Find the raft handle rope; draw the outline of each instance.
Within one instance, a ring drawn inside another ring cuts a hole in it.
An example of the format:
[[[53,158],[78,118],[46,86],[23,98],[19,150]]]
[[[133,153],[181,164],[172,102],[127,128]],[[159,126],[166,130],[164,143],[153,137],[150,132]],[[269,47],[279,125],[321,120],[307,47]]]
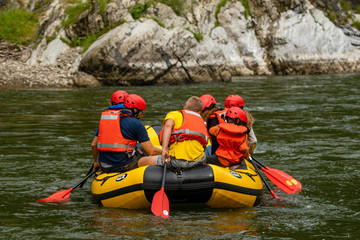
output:
[[[235,171],[235,172],[244,174],[248,176],[250,178],[255,182],[255,179],[253,177],[258,175],[258,173],[254,174],[253,174],[246,172],[239,171]]]
[[[94,180],[95,181],[101,181],[103,182],[99,185],[101,186],[109,179],[116,176],[123,174],[124,173],[119,173],[111,176],[107,176],[101,179],[98,179],[96,178],[102,174],[96,175],[96,176]]]

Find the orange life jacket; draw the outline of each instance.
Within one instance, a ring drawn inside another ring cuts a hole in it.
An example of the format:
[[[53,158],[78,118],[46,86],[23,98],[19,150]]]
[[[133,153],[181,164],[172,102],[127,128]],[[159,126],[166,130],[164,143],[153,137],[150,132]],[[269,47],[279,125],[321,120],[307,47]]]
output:
[[[212,119],[216,117],[218,120],[219,124],[222,123],[226,122],[225,121],[225,115],[227,111],[227,109],[225,109],[217,111],[209,116],[210,119]]]
[[[219,148],[217,149],[215,153],[218,157],[219,162],[223,164],[224,166],[228,166],[238,164],[245,158],[249,156],[249,150],[248,137],[249,129],[244,126],[238,126],[234,124],[226,123],[222,123],[217,126],[220,128],[219,134],[217,136],[217,140],[219,144]]]
[[[126,116],[130,116],[120,112],[117,110],[107,110],[102,113],[99,125],[98,141],[97,148],[98,152],[125,152],[129,153],[133,152],[137,145],[137,141],[133,140],[125,139],[122,134],[120,128],[120,115]]]
[[[199,142],[204,148],[207,146],[208,142],[208,133],[203,120],[201,116],[198,114],[194,112],[186,110],[179,110],[182,114],[183,118],[183,122],[180,128],[174,129],[172,129],[169,144],[170,145],[175,142],[181,142],[185,140],[195,140]],[[162,143],[162,140],[163,130],[161,130],[160,135],[160,143]]]

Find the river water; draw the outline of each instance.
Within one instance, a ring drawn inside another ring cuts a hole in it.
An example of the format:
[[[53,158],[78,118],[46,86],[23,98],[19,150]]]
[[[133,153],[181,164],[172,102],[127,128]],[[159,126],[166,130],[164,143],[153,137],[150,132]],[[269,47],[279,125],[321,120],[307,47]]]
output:
[[[154,217],[149,209],[143,210],[110,209],[99,206],[91,200],[90,180],[80,189],[75,189],[71,194],[71,201],[64,203],[39,203],[35,201],[61,190],[68,189],[84,177],[92,163],[90,143],[98,124],[100,112],[107,107],[111,94],[120,88],[111,87],[94,89],[0,90],[0,156],[2,168],[0,175],[0,230],[2,239],[360,239],[360,161],[360,105],[360,75],[333,75],[329,76],[253,77],[236,78],[232,83],[217,83],[180,86],[126,87],[121,89],[141,95],[149,105],[141,120],[147,125],[159,125],[167,112],[181,108],[189,96],[211,93],[222,106],[227,94],[240,94],[244,99],[246,108],[255,118],[254,129],[259,142],[253,156],[270,167],[280,169],[298,179],[304,187],[301,194],[288,195],[269,182],[280,199],[274,200],[265,188],[263,206],[255,208],[233,209],[212,209],[204,205],[188,206],[170,206],[170,218],[165,220]]]

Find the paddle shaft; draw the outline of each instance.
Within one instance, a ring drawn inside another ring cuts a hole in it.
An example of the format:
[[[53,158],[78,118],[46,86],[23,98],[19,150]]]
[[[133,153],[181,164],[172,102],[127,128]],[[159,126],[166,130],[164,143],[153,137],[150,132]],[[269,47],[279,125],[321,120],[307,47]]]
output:
[[[165,178],[166,174],[167,160],[166,160],[164,165],[163,176],[162,183],[161,187],[164,188],[165,186]]]
[[[249,159],[255,168],[261,179],[269,191],[270,193],[273,197],[273,198],[277,198],[275,199],[279,198],[273,191],[265,179],[260,172],[258,167],[254,161],[253,162],[253,158],[251,155]]]
[[[97,169],[94,170],[86,175],[85,178],[80,181],[73,186],[72,189],[75,189],[81,185],[83,185],[86,181],[87,179],[91,177],[91,176],[97,172]]]
[[[80,181],[74,185],[74,186],[67,190],[63,190],[55,193],[46,198],[39,200],[36,201],[39,202],[61,202],[66,201],[69,197],[71,192],[75,189],[81,185],[85,183],[86,180],[94,174],[95,174],[97,170],[98,169],[94,170],[90,173],[85,176],[85,178]]]
[[[83,179],[76,184],[67,191],[63,196],[63,198],[68,195],[70,195],[71,192],[75,189],[80,186],[80,188],[82,187],[88,178],[89,178],[94,174],[95,174],[97,170],[93,170],[93,171],[87,174],[84,179]]]
[[[87,175],[91,173],[92,172],[94,167],[94,162],[88,171]],[[82,188],[85,182],[84,180],[79,186],[79,188]]]
[[[268,167],[266,166],[254,157],[252,156],[250,157],[262,168],[266,169]]]

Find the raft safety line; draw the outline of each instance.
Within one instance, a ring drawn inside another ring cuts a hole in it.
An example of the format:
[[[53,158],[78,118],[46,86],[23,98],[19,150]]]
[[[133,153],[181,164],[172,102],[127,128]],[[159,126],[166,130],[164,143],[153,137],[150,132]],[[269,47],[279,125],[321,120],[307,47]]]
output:
[[[215,182],[209,183],[205,183],[183,184],[182,186],[182,190],[178,190],[181,191],[196,190],[200,187],[214,190],[215,189],[220,189],[234,192],[249,195],[258,196],[262,196],[264,190],[260,189],[254,189],[237,186],[225,183],[219,182]],[[140,183],[111,191],[106,193],[100,194],[93,194],[93,198],[96,200],[104,200],[115,197],[132,192],[144,190],[146,193],[146,191],[158,189],[158,185],[151,185],[146,186],[147,184]],[[174,184],[173,186],[169,185],[165,185],[166,190],[164,191],[170,193],[171,191],[175,191],[179,188]]]

